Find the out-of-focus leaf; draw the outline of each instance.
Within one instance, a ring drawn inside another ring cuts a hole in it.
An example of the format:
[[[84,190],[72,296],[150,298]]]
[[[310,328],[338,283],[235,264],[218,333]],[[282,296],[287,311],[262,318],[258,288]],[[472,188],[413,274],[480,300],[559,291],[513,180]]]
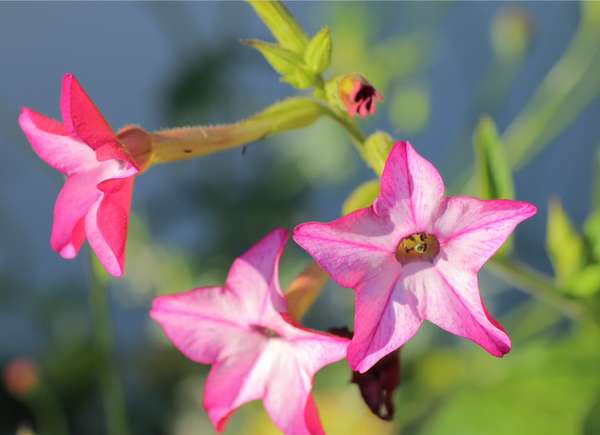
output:
[[[482,117],[474,133],[473,141],[476,159],[475,168],[479,189],[479,195],[485,199],[514,199],[514,188],[511,171],[507,161],[505,148],[501,142],[494,123],[492,119],[486,116]],[[500,256],[506,254],[512,249],[512,238],[509,238],[503,245],[499,251]]]
[[[501,8],[494,18],[492,24],[490,38],[496,55],[504,61],[512,61],[519,60],[526,52],[531,42],[531,35],[532,25],[525,9],[511,7],[506,8]]]
[[[590,257],[600,262],[600,150],[596,154],[596,158],[594,194],[591,206],[592,211],[585,221],[583,227],[584,234],[587,239]]]
[[[393,138],[385,132],[379,131],[368,137],[364,143],[364,155],[370,167],[374,170],[377,175],[381,175],[388,156],[393,146]]]
[[[306,64],[314,73],[319,74],[328,68],[331,61],[332,46],[331,33],[329,27],[326,26],[321,29],[313,38],[308,45],[304,54],[304,60]]]
[[[600,434],[600,391],[599,391],[589,410],[589,411],[583,423],[582,435],[595,435]]]
[[[556,275],[557,282],[561,285],[566,285],[582,268],[584,260],[584,245],[581,237],[574,228],[564,210],[558,200],[551,200],[549,205],[547,229],[546,242],[546,247]]]
[[[254,9],[257,14],[269,29],[274,37],[283,47],[300,55],[303,53],[308,43],[308,37],[284,4],[280,1],[249,0],[249,3]]]
[[[506,152],[500,140],[494,123],[492,119],[486,116],[481,119],[475,131],[474,138],[474,145],[476,157],[476,171],[480,190],[479,193],[482,198],[487,199],[514,199],[514,187],[510,168],[507,163]]]
[[[593,264],[585,267],[572,276],[566,286],[566,290],[575,296],[584,297],[592,296],[600,291],[600,264]]]
[[[596,397],[600,383],[598,340],[597,328],[587,322],[564,339],[553,338],[551,342],[538,342],[520,348],[517,353],[502,360],[494,360],[479,352],[465,356],[467,367],[463,379],[454,392],[448,394],[437,412],[427,415],[424,428],[417,432],[426,435],[502,435],[509,434],[580,435],[584,418],[590,415],[590,405]]]
[[[298,70],[305,70],[303,59],[295,53],[276,44],[266,42],[254,39],[241,40],[243,44],[253,47],[261,53],[273,68],[275,71],[284,76],[295,73]],[[307,70],[305,74],[310,75]]]
[[[362,184],[355,189],[344,202],[342,210],[342,214],[345,215],[353,211],[370,206],[378,195],[380,189],[379,180],[371,180]]]

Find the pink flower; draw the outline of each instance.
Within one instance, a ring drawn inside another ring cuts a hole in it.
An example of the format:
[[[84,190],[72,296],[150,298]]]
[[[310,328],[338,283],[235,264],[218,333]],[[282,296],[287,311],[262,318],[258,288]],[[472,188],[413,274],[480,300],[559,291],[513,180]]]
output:
[[[66,74],[63,79],[61,100],[62,124],[24,107],[19,117],[19,122],[34,150],[45,162],[66,175],[66,181],[56,200],[51,237],[51,247],[63,257],[69,259],[76,257],[86,237],[102,264],[114,277],[123,275],[129,213],[134,177],[139,171],[120,141],[86,93],[72,74]]]
[[[536,207],[528,203],[509,200],[481,200],[467,196],[445,197],[443,179],[433,165],[422,157],[406,142],[399,142],[392,148],[382,175],[380,195],[370,207],[358,210],[330,223],[304,223],[295,229],[294,238],[341,286],[356,289],[355,333],[348,350],[349,363],[353,369],[365,372],[383,357],[401,346],[413,337],[425,319],[454,334],[470,339],[495,356],[502,356],[511,349],[511,341],[501,325],[489,316],[480,295],[477,276],[479,270],[509,236],[517,224],[536,213]]]
[[[217,430],[222,432],[229,416],[241,405],[261,398],[268,414],[285,434],[324,434],[311,393],[313,376],[322,367],[344,358],[348,343],[347,339],[302,328],[292,324],[287,315],[287,306],[278,282],[278,264],[288,238],[287,230],[277,228],[234,262],[223,287],[198,288],[184,293],[159,297],[154,302],[151,315],[162,327],[175,346],[189,358],[199,363],[212,365],[204,390],[204,406]]]

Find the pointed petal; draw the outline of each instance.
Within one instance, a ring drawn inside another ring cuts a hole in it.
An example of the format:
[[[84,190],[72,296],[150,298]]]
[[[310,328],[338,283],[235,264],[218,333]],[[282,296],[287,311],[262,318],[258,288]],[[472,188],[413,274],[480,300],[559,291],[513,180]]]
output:
[[[101,200],[94,203],[86,217],[85,228],[88,241],[106,270],[114,276],[121,276],[124,270],[125,254],[130,208],[134,177],[104,181],[104,189],[110,189],[110,191],[105,191]]]
[[[51,237],[51,247],[65,258],[75,258],[84,240],[83,219],[94,203],[98,202],[102,194],[96,187],[102,178],[103,170],[100,166],[93,170],[74,174],[68,177],[56,200],[54,211],[54,218]]]
[[[434,267],[424,268],[404,278],[406,287],[413,291],[422,304],[423,316],[428,320],[445,330],[456,335],[466,338],[478,344],[491,354],[500,357],[511,350],[511,340],[499,323],[490,317],[481,300],[476,274],[470,271],[461,270],[445,260],[440,259]]]
[[[381,179],[381,193],[374,205],[377,214],[388,215],[398,228],[402,228],[404,235],[419,231],[428,230],[432,220],[436,215],[444,194],[444,184],[440,175],[434,166],[417,153],[409,142],[397,142],[391,151],[386,162]]]
[[[280,312],[287,312],[287,306],[279,285],[278,274],[279,263],[289,236],[287,230],[280,228],[275,229],[241,256],[236,259],[230,269],[225,286],[238,295],[244,301],[248,315],[256,321],[260,320],[265,315],[274,313],[273,307]]]
[[[403,285],[399,279],[400,275],[399,265],[395,264],[391,261],[381,272],[365,282],[357,291],[354,325],[354,336],[348,348],[348,361],[352,369],[364,373],[386,355],[400,347],[414,336],[422,322],[417,310],[417,301],[414,297]]]
[[[84,170],[97,164],[95,153],[90,147],[85,144],[74,139],[67,135],[62,125],[56,121],[26,108],[21,111],[19,118],[19,123],[21,127],[38,156],[52,167],[68,175]]]
[[[224,358],[231,354],[235,354],[238,345],[242,346],[245,342],[239,338],[247,337],[247,325],[239,320],[241,302],[232,293],[220,287],[198,288],[182,293],[157,297],[154,301],[150,314],[153,319],[159,323],[167,336],[181,352],[194,361],[205,364],[215,363],[220,358]],[[228,343],[232,344],[229,351],[224,350]]]
[[[273,355],[273,363],[270,370],[270,378],[263,401],[265,409],[275,423],[283,433],[292,435],[325,435],[311,394],[314,373],[310,373],[299,363],[293,351],[286,349],[288,343],[284,343],[280,349],[273,349],[274,345],[269,350]]]
[[[529,203],[509,200],[481,200],[471,197],[462,196],[448,198],[434,226],[442,247],[443,253],[448,260],[462,268],[467,268],[473,271],[478,271],[501,246],[504,241],[508,238],[518,223],[534,215],[537,211],[536,207]]]
[[[394,226],[387,218],[378,216],[374,213],[372,206],[351,213],[334,221],[326,223],[311,222],[298,225],[294,231],[294,240],[312,256],[322,268],[326,270],[337,283],[344,287],[353,288],[370,274],[376,274],[384,261],[394,255],[395,246],[397,242],[394,232]]]
[[[228,356],[214,364],[207,378],[204,390],[204,398],[203,405],[216,429],[219,433],[224,430],[229,416],[240,406],[251,401],[259,399],[264,395],[266,383],[271,375],[270,371],[271,363],[265,355],[263,351],[267,343],[266,339],[256,334],[239,334],[233,341],[227,336],[229,341],[222,344],[229,349]]]
[[[112,159],[116,159],[130,162],[130,158],[124,150],[106,120],[73,74],[65,74],[62,85],[61,104],[61,111],[66,132],[71,136],[80,140],[96,151],[97,159],[102,161]]]

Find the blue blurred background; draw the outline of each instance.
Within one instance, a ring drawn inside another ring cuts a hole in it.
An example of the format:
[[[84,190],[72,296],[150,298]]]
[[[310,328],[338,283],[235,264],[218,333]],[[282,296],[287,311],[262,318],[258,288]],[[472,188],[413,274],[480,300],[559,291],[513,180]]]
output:
[[[45,418],[75,434],[106,434],[89,308],[90,266],[87,246],[73,262],[61,259],[49,246],[52,208],[63,179],[35,156],[15,120],[23,105],[58,119],[61,75],[73,71],[114,128],[134,122],[149,130],[179,125],[234,122],[296,92],[279,79],[257,52],[238,44],[241,38],[272,38],[249,6],[242,3],[5,3],[0,4],[0,329],[0,368],[17,357],[35,361],[45,398],[28,401],[0,387],[0,434],[38,430]],[[600,12],[590,7],[585,28],[579,3],[491,3],[295,2],[288,5],[309,35],[330,24],[334,40],[333,73],[360,71],[386,96],[375,117],[360,123],[366,132],[384,128],[398,139],[408,139],[439,168],[449,186],[461,186],[473,163],[472,134],[481,115],[489,113],[503,133],[535,112],[512,150],[530,141],[531,158],[523,158],[515,175],[517,198],[536,204],[541,212],[517,231],[515,256],[540,271],[553,273],[545,251],[546,213],[549,197],[559,198],[576,227],[580,227],[592,209],[597,146],[600,142]],[[202,380],[207,371],[179,356],[146,315],[153,296],[221,282],[232,259],[276,225],[290,228],[305,220],[329,220],[339,216],[343,201],[357,185],[373,177],[338,126],[326,118],[310,128],[251,144],[243,156],[240,150],[153,168],[136,182],[125,279],[109,281],[115,343],[114,354],[125,396],[131,434],[204,434],[212,431],[201,405]],[[397,394],[397,419],[392,423],[378,422],[361,403],[344,362],[317,376],[317,398],[328,433],[521,434],[600,434],[600,334],[591,320],[570,321],[554,308],[534,300],[484,271],[481,278],[484,297],[514,338],[514,351],[502,361],[492,359],[473,345],[448,336],[429,325],[403,350],[404,384]],[[323,329],[352,323],[352,291],[329,285],[305,321],[310,326]],[[227,433],[263,434],[273,430],[259,405],[249,405],[233,418]],[[282,283],[288,283],[310,259],[291,243],[282,266]],[[561,60],[565,64],[539,92],[540,86]]]

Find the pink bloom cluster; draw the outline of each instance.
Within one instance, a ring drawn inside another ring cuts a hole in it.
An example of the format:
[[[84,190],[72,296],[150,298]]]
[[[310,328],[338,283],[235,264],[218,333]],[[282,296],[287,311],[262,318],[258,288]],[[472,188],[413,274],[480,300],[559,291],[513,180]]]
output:
[[[278,280],[278,264],[288,239],[288,231],[277,228],[234,262],[223,286],[198,288],[180,294],[158,297],[150,313],[178,349],[194,362],[213,365],[205,386],[204,405],[217,430],[223,430],[229,416],[242,404],[261,398],[268,414],[284,433],[298,435],[324,433],[311,392],[313,376],[323,367],[347,357],[351,368],[363,374],[380,362],[369,375],[353,377],[374,413],[384,404],[386,419],[394,413],[390,395],[399,382],[397,355],[391,355],[413,337],[425,319],[453,334],[472,340],[496,357],[509,352],[512,343],[503,327],[489,315],[480,295],[477,272],[511,234],[517,224],[535,214],[537,209],[529,203],[509,200],[482,200],[465,196],[447,197],[440,173],[407,142],[398,142],[390,152],[382,175],[380,193],[372,205],[329,223],[305,223],[295,227],[294,238],[339,285],[356,290],[356,305],[352,340],[304,328],[292,320]],[[141,170],[123,142],[125,138],[114,133],[72,74],[64,77],[61,100],[62,124],[25,108],[18,120],[38,156],[67,176],[56,202],[51,239],[52,248],[65,258],[74,258],[86,238],[106,269],[115,276],[123,275],[128,219],[134,178]],[[354,79],[348,86],[348,113],[364,115],[374,112],[379,95],[366,83]]]
[[[66,181],[56,200],[50,246],[63,257],[69,259],[76,257],[86,238],[108,272],[116,276],[123,275],[129,214],[134,178],[139,171],[119,140],[99,111],[72,74],[66,74],[63,79],[60,106],[63,120],[62,124],[43,115],[26,108],[20,113],[19,122],[34,150],[45,162],[66,175]]]

